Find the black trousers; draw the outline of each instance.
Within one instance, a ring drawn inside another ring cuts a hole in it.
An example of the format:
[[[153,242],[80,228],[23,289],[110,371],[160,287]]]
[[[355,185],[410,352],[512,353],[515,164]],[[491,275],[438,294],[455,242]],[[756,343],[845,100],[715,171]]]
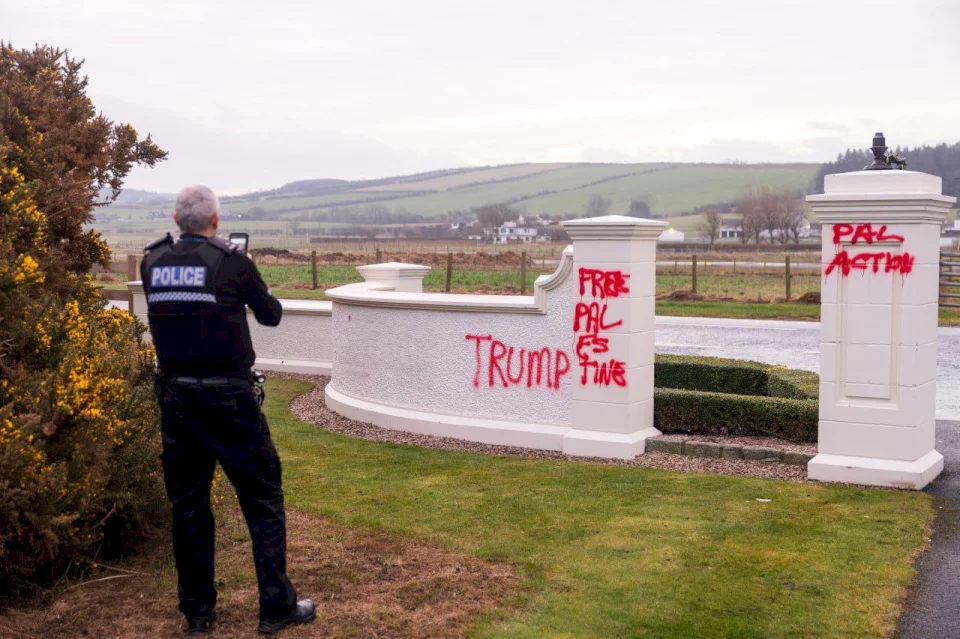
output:
[[[189,617],[211,616],[216,600],[214,581],[214,523],[210,498],[212,478],[217,460],[234,487],[251,536],[259,591],[261,620],[273,620],[284,617],[295,609],[297,599],[295,590],[286,574],[286,533],[280,461],[270,435],[267,422],[255,400],[252,387],[247,381],[238,379],[219,386],[206,386],[196,382],[183,383],[182,378],[167,378],[159,387],[162,417],[163,465],[167,494],[173,508],[173,545],[178,578],[179,610]]]

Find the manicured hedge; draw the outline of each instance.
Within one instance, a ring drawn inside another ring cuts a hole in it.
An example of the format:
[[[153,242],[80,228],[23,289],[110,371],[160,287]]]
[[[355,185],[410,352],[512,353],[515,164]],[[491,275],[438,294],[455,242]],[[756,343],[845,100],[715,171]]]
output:
[[[815,399],[818,395],[819,378],[815,373],[750,361],[696,356],[656,355],[655,387],[748,395],[787,397],[798,399]]]
[[[693,434],[775,436],[795,441],[817,441],[819,377],[813,373],[755,362],[706,357],[657,355],[654,369],[655,381],[654,414],[655,427],[665,433],[689,433]]]

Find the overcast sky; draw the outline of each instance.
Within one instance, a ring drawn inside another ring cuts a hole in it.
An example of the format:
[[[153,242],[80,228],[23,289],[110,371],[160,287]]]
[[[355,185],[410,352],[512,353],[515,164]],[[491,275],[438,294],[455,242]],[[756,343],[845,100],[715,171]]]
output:
[[[134,170],[127,186],[172,192],[187,183],[207,183],[222,193],[267,188],[299,178],[366,178],[466,165],[567,161],[825,161],[849,146],[867,147],[874,130],[884,130],[891,144],[912,145],[960,140],[960,1],[730,0],[724,2],[565,0],[273,0],[0,0],[0,37],[20,48],[39,42],[65,48],[85,62],[93,102],[111,118],[131,123],[170,152],[169,159],[153,170]]]

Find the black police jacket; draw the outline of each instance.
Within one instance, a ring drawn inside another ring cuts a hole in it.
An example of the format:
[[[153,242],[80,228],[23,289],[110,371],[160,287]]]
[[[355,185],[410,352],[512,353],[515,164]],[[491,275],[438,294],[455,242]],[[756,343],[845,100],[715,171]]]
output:
[[[256,358],[250,335],[244,306],[249,306],[259,323],[269,326],[278,326],[282,313],[281,303],[270,294],[253,262],[233,245],[216,238],[208,239],[198,235],[184,234],[176,244],[169,235],[147,247],[141,266],[141,275],[148,306],[148,319],[160,369],[167,375],[188,375],[197,377],[246,374]]]

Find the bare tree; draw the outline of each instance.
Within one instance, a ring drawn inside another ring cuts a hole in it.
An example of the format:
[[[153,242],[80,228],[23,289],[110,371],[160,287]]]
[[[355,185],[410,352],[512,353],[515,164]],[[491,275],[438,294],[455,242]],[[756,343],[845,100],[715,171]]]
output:
[[[593,217],[606,215],[609,211],[612,205],[612,201],[599,195],[593,195],[585,207],[585,217]]]
[[[743,226],[744,242],[752,240],[759,244],[765,236],[772,244],[775,240],[781,243],[789,243],[792,226],[799,224],[802,228],[802,211],[797,221],[796,207],[796,197],[789,189],[777,190],[767,187],[748,187],[741,191],[737,207],[743,218]],[[799,235],[799,226],[794,235]]]
[[[698,224],[698,230],[707,236],[710,246],[713,246],[719,236],[722,220],[721,214],[715,210],[711,210],[704,214],[704,220]]]
[[[757,192],[760,223],[764,232],[771,243],[776,239],[782,226],[783,212],[783,207],[781,201],[781,194],[767,187],[760,187]]]
[[[784,212],[782,220],[781,232],[781,236],[787,240],[792,240],[794,244],[799,243],[801,234],[807,222],[807,211],[806,204],[801,198],[791,197],[784,200]]]
[[[763,230],[763,212],[761,198],[757,190],[751,187],[745,187],[740,192],[737,205],[737,209],[741,216],[741,224],[742,232],[741,241],[745,244],[752,240],[759,244]]]
[[[497,204],[483,206],[476,209],[476,215],[478,220],[483,228],[498,228],[506,221],[518,219],[519,213],[506,204],[499,203]]]

